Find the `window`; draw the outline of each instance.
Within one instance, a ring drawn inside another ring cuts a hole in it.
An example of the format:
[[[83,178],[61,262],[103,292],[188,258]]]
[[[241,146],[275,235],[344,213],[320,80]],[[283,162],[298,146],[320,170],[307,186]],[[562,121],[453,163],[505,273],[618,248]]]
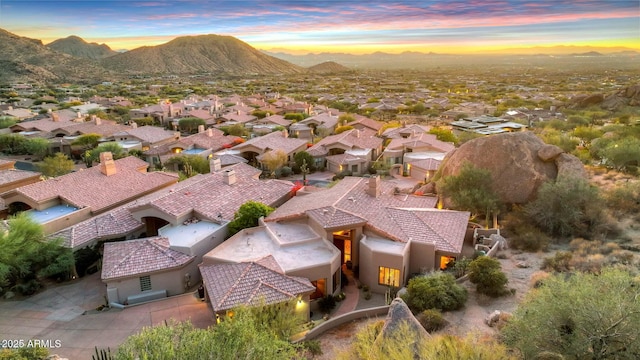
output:
[[[379,267],[379,285],[386,285],[390,286],[399,287],[400,285],[400,270],[396,269],[384,267]]]
[[[316,288],[315,292],[310,295],[310,300],[321,298],[325,296],[326,285],[326,281],[323,277],[323,279],[316,280],[311,282],[313,286],[317,287]]]
[[[352,169],[351,170],[353,174],[358,173],[358,165],[352,165]]]
[[[341,281],[341,268],[337,268],[339,269],[333,274],[333,290],[334,294],[336,292]]]
[[[151,284],[150,276],[144,276],[139,278],[140,280],[140,287],[141,291],[145,291],[150,290],[152,289]]]

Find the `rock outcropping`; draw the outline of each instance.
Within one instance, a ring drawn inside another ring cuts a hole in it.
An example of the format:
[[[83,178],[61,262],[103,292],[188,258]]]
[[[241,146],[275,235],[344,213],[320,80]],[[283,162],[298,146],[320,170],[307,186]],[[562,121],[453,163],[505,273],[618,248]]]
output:
[[[546,144],[531,132],[519,132],[493,135],[472,140],[464,144],[455,150],[446,157],[440,170],[442,177],[457,175],[464,164],[468,162],[479,168],[487,169],[491,172],[494,190],[505,204],[520,204],[528,202],[534,198],[538,189],[544,182],[555,179],[559,176],[570,176],[587,178],[587,173],[579,159],[572,155],[565,153],[556,146]]]
[[[396,339],[399,334],[412,338],[404,338],[403,340],[408,345],[412,344],[414,347],[413,351],[417,354],[418,350],[418,344],[431,337],[430,335],[414,316],[404,301],[400,298],[396,298],[392,302],[380,333],[375,341],[380,342],[391,339]],[[400,329],[404,331],[400,333],[396,333]]]

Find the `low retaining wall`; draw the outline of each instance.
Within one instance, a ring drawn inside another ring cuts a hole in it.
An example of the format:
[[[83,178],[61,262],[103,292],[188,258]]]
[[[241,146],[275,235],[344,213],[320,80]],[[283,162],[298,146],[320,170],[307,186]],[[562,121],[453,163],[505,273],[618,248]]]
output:
[[[375,317],[388,314],[389,306],[380,306],[382,307],[377,307],[359,310],[348,313],[328,320],[320,324],[309,331],[301,337],[293,342],[297,342],[314,339],[323,333],[351,321],[363,318]]]

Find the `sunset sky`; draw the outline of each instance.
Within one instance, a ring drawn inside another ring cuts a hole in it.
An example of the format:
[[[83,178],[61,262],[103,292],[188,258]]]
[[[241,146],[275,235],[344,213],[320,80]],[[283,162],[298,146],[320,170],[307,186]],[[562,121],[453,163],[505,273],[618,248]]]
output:
[[[349,1],[336,0],[304,1],[265,0],[239,1],[153,0],[143,1],[74,0],[61,1],[0,0],[0,28],[19,35],[42,40],[45,44],[70,35],[77,35],[90,42],[105,43],[115,50],[130,49],[146,45],[159,45],[179,36],[206,34],[232,35],[259,49],[295,53],[322,52],[370,53],[376,51],[395,53],[410,51],[453,53],[481,52],[500,49],[563,45],[622,46],[640,50],[640,1],[592,0],[481,0]]]

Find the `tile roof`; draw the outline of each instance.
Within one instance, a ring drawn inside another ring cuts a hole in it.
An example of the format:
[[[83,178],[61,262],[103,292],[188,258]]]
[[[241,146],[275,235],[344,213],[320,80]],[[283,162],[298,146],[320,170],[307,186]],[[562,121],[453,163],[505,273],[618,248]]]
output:
[[[250,305],[255,306],[272,304],[290,300],[298,295],[313,292],[316,288],[305,278],[285,275],[268,267],[255,262],[231,264],[199,265],[205,286],[214,312],[226,311],[241,305]]]
[[[451,143],[438,140],[436,135],[421,132],[407,138],[393,138],[386,148],[390,150],[401,149],[407,147],[416,148],[427,147],[434,151],[445,153],[447,153],[455,149],[455,145]]]
[[[361,115],[356,115],[355,120],[346,124],[352,126],[358,124],[374,130],[377,132],[378,131],[382,128],[383,124],[384,123],[369,118]]]
[[[130,201],[149,192],[176,183],[178,178],[174,175],[162,172],[141,172],[140,168],[145,168],[149,165],[143,160],[130,156],[115,161],[116,173],[110,176],[103,175],[100,165],[18,188],[15,192],[26,197],[36,203],[42,203],[52,199],[59,198],[62,202],[81,208],[90,207],[93,214],[101,212],[125,202]]]
[[[184,137],[177,141],[154,147],[144,152],[147,155],[163,155],[172,153],[172,149],[178,146],[184,148],[197,147],[195,148],[209,149],[214,152],[235,144],[240,138],[236,136],[226,135],[220,130],[211,128],[202,133],[195,134]]]
[[[214,221],[219,221],[218,214],[222,215],[224,220],[232,220],[235,212],[245,201],[254,200],[273,205],[283,197],[288,196],[293,186],[291,182],[280,180],[258,180],[260,170],[245,164],[238,164],[228,167],[216,174],[201,174],[156,191],[109,211],[52,234],[51,237],[63,237],[65,246],[76,249],[97,240],[121,237],[143,228],[144,224],[136,219],[133,214],[137,209],[146,206],[153,206],[172,215],[190,211],[196,212],[199,216]],[[222,171],[232,169],[236,172],[237,184],[229,186],[222,182]]]
[[[126,131],[132,127],[123,125],[113,121],[105,120],[101,119],[98,125],[95,121],[82,122],[64,126],[51,130],[51,132],[55,132],[56,130],[64,132],[71,135],[80,134],[99,134],[106,138],[110,137],[114,134],[119,132]]]
[[[218,222],[220,214],[224,220],[232,220],[235,212],[244,203],[250,200],[258,201],[271,206],[289,194],[293,186],[292,182],[274,179],[263,181],[253,177],[261,171],[243,163],[232,166],[221,171],[211,174],[202,175],[200,180],[182,191],[169,193],[157,199],[151,200],[147,204],[171,216],[179,217],[194,211],[201,217]],[[224,171],[232,169],[236,174],[236,183],[228,186],[223,180]],[[135,207],[130,210],[135,211]]]
[[[243,143],[232,148],[233,150],[244,151],[245,148],[254,147],[261,149],[263,153],[269,150],[283,149],[287,154],[302,146],[306,146],[307,140],[295,138],[291,138],[285,135],[285,131],[276,131],[271,133],[250,139]]]
[[[124,278],[129,277],[137,277],[157,271],[164,271],[182,267],[195,259],[195,256],[190,256],[169,248],[169,239],[162,237],[149,238],[115,242],[108,242],[104,244],[104,252],[101,279],[104,281]]]
[[[366,128],[362,129],[352,129],[336,135],[331,135],[324,138],[307,150],[312,156],[319,156],[328,154],[330,148],[335,144],[341,144],[351,149],[355,148],[362,149],[376,149],[381,147],[383,140],[376,136],[376,131]]]
[[[333,128],[337,125],[338,121],[338,116],[333,116],[329,113],[323,113],[304,119],[298,123],[305,124],[314,124],[312,123],[318,124],[318,127],[329,128]]]
[[[25,179],[37,176],[40,176],[40,173],[36,172],[22,170],[16,169],[8,169],[6,170],[0,170],[0,186],[7,185]]]
[[[123,132],[115,133],[114,136],[122,136],[126,135],[134,137],[144,142],[153,143],[161,142],[168,139],[175,138],[177,133],[173,131],[166,130],[162,128],[154,126],[140,126],[142,127],[133,128]]]
[[[282,126],[287,127],[293,122],[290,120],[285,119],[284,116],[280,115],[271,115],[269,116],[255,121],[256,123],[267,124],[273,124]]]
[[[365,228],[377,232],[397,241],[406,242],[410,240],[433,242],[439,250],[449,251],[464,239],[464,234],[469,218],[469,212],[446,211],[434,210],[438,198],[405,194],[395,194],[395,184],[380,180],[381,193],[377,198],[366,193],[372,179],[352,177],[346,177],[331,188],[301,196],[294,197],[278,208],[264,220],[269,223],[284,220],[302,218],[306,216],[315,220],[327,229],[340,226],[354,226],[366,221]],[[444,235],[448,230],[451,235]]]
[[[415,124],[411,124],[406,126],[386,129],[383,133],[382,136],[386,138],[401,138],[407,134],[414,134],[427,133],[431,128],[430,126],[426,126]]]

